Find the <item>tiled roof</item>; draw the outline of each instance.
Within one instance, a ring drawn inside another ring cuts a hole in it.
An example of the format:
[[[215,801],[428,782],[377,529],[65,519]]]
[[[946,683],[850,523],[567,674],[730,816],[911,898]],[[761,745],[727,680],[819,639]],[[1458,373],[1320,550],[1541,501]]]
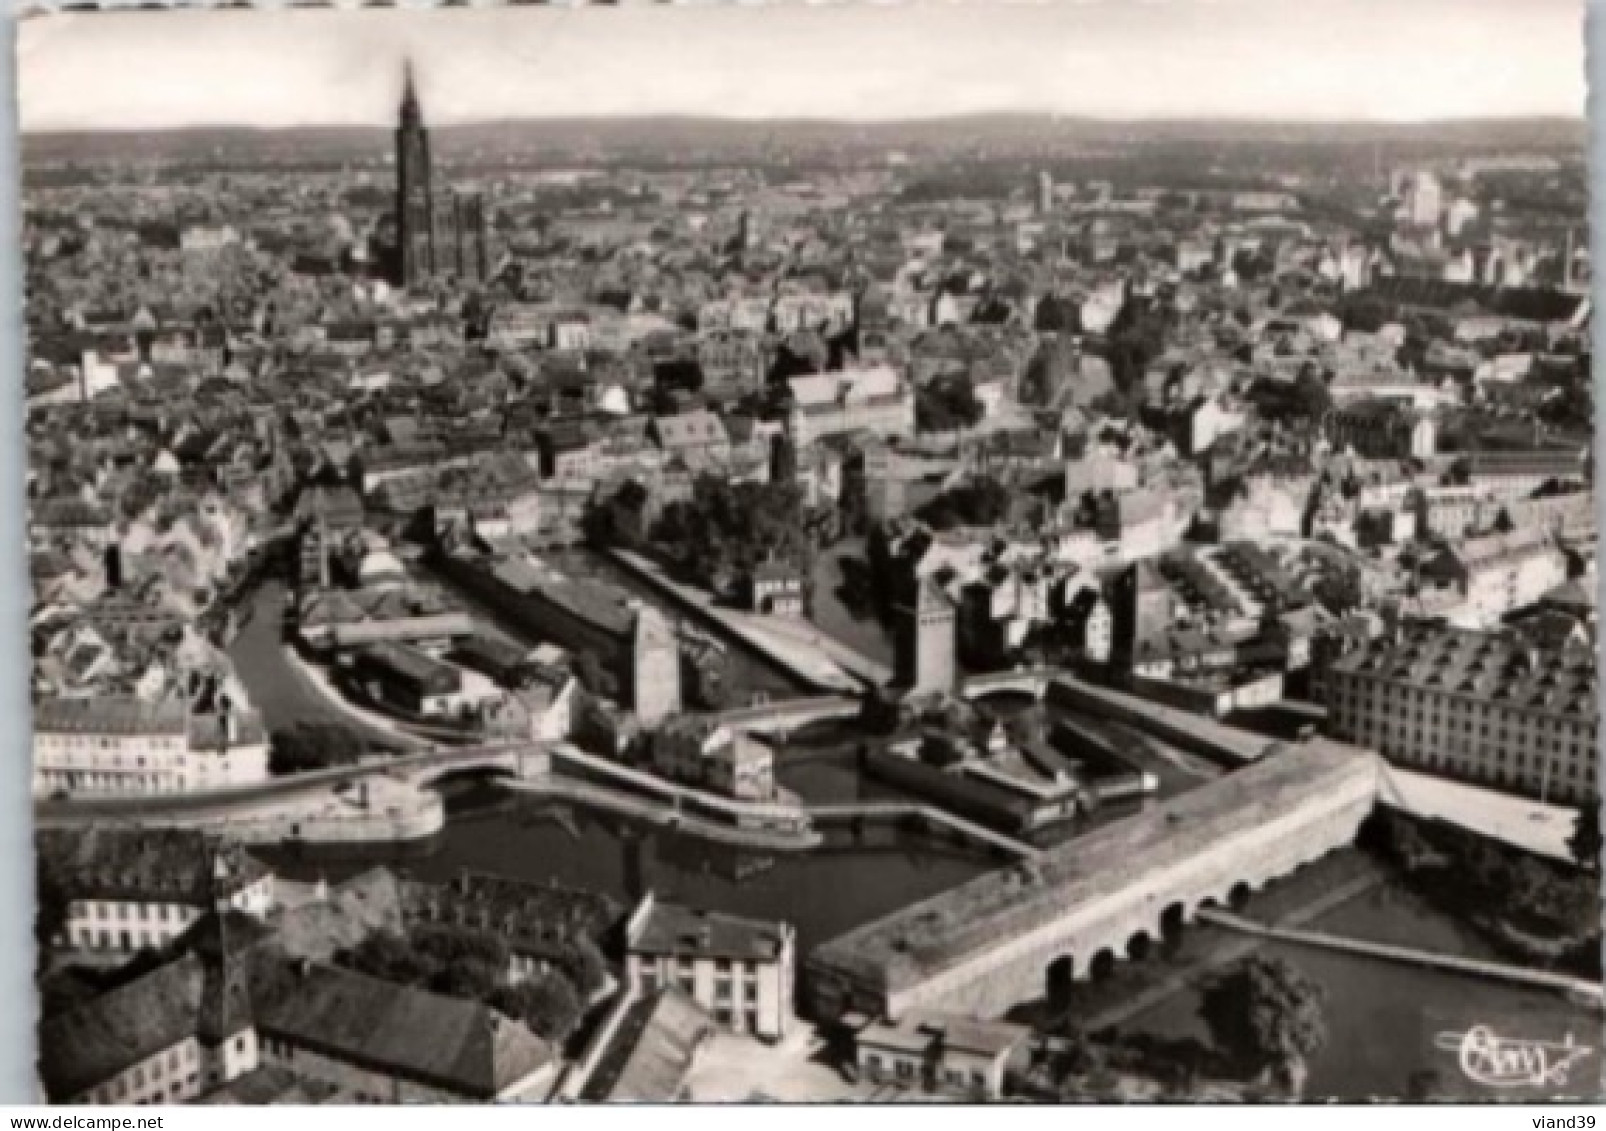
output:
[[[182,702],[171,700],[156,704],[131,697],[49,698],[34,704],[34,732],[54,734],[185,735],[187,727],[187,709]]]
[[[664,902],[654,902],[647,914],[636,926],[628,945],[635,952],[666,955],[685,954],[762,961],[775,961],[791,936],[791,927],[784,923],[747,919],[721,913],[704,911]]]
[[[510,1021],[487,1006],[408,987],[333,966],[264,962],[253,985],[259,1032],[344,1060],[468,1097],[488,1100],[544,1069],[554,1058],[550,1047],[521,1023]]]
[[[677,1100],[701,1045],[713,1031],[708,1017],[679,988],[667,987],[651,998],[632,1005],[582,1092],[582,1099],[593,1101],[660,1103]]]
[[[69,1012],[45,1019],[39,1026],[39,1072],[48,1098],[53,1102],[65,1102],[150,1057],[196,1034],[206,979],[201,959],[192,952]]]
[[[237,891],[266,876],[269,870],[237,844],[193,830],[137,830],[92,828],[84,830],[41,830],[36,837],[36,850],[41,869],[49,869],[62,887],[65,898],[184,903],[193,906],[211,906],[216,895]],[[221,877],[215,869],[220,856],[226,867]]]

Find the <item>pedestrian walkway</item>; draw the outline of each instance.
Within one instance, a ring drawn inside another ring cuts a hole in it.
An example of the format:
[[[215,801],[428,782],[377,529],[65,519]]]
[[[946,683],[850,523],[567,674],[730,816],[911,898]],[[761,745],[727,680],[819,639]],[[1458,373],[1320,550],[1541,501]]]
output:
[[[1200,920],[1220,927],[1274,940],[1425,966],[1481,977],[1555,989],[1592,1000],[1597,1005],[1602,1002],[1602,985],[1568,975],[1384,943],[1339,936],[1324,932],[1269,926],[1222,910],[1202,910],[1197,914]]]

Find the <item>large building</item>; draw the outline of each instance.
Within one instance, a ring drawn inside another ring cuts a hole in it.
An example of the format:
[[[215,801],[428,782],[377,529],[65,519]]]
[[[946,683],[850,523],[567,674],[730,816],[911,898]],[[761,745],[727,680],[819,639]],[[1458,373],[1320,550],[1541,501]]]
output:
[[[123,830],[106,828],[81,831],[44,831],[36,838],[40,873],[49,877],[66,910],[54,943],[73,950],[128,955],[140,950],[164,948],[212,910],[231,910],[263,919],[275,906],[274,874],[237,845],[194,830]]]
[[[788,381],[792,404],[786,425],[793,442],[800,450],[827,436],[863,431],[886,437],[909,437],[915,433],[915,400],[913,390],[893,369],[884,366],[861,370],[795,376]]]
[[[268,740],[261,718],[253,711],[227,709],[200,714],[179,698],[153,704],[132,696],[90,698],[46,698],[35,705],[33,721],[33,791],[35,796],[174,793],[240,786],[265,781],[268,776]]]
[[[483,280],[489,273],[488,220],[482,196],[461,192],[434,183],[428,131],[423,122],[410,64],[406,68],[399,124],[396,130],[396,282],[409,288],[434,279]]]
[[[1433,418],[1405,404],[1386,399],[1369,399],[1353,403],[1342,409],[1336,409],[1326,416],[1324,426],[1328,441],[1338,450],[1352,449],[1361,456],[1377,459],[1407,458],[1430,459],[1436,454],[1437,434]]]
[[[1466,539],[1443,550],[1420,567],[1420,578],[1426,587],[1460,598],[1456,618],[1471,627],[1487,627],[1512,611],[1531,605],[1547,592],[1567,580],[1567,557],[1547,531],[1530,529]]]
[[[1544,796],[1552,801],[1597,803],[1598,789],[1596,740],[1598,724],[1595,659],[1586,647],[1545,648],[1508,636],[1426,626],[1406,629],[1357,649],[1331,664],[1325,686],[1332,735],[1374,749],[1402,765]]]

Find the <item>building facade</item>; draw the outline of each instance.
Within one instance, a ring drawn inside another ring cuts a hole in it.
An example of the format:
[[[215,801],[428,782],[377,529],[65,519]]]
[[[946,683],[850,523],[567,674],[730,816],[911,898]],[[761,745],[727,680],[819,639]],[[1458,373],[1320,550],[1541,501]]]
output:
[[[33,791],[35,796],[176,793],[238,786],[266,781],[268,776],[268,740],[259,715],[249,711],[196,715],[181,700],[154,704],[130,697],[49,698],[35,704],[33,735]]]
[[[785,1037],[793,1021],[793,988],[795,980],[795,933],[790,924],[746,919],[659,902],[650,892],[630,917],[626,929],[626,981],[633,993],[647,996],[666,986],[676,986],[713,1017],[715,1022],[734,1031],[773,1041]]]
[[[1543,648],[1502,635],[1424,625],[1365,644],[1334,662],[1327,672],[1325,691],[1332,736],[1373,748],[1402,765],[1543,797],[1551,801],[1595,804],[1598,797],[1598,712],[1594,658],[1587,648]]]

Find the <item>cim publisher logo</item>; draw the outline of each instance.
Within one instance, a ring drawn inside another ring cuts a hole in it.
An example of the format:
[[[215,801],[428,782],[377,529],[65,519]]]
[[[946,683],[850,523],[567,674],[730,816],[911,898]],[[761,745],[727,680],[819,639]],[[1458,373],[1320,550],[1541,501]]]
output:
[[[1460,1032],[1440,1031],[1434,1041],[1436,1049],[1455,1054],[1461,1074],[1469,1081],[1492,1089],[1567,1089],[1585,1083],[1576,1079],[1574,1074],[1581,1061],[1587,1061],[1595,1051],[1593,1047],[1578,1043],[1570,1029],[1560,1041],[1502,1036],[1492,1025],[1478,1024]]]
[[[1419,1098],[1470,1101],[1537,1102],[1594,1098],[1602,1093],[1602,1031],[1600,1015],[1591,1007],[1546,996],[1515,1002],[1506,1008],[1484,1011],[1471,999],[1466,1009],[1427,1009],[1420,1018],[1423,1058],[1414,1079]]]

